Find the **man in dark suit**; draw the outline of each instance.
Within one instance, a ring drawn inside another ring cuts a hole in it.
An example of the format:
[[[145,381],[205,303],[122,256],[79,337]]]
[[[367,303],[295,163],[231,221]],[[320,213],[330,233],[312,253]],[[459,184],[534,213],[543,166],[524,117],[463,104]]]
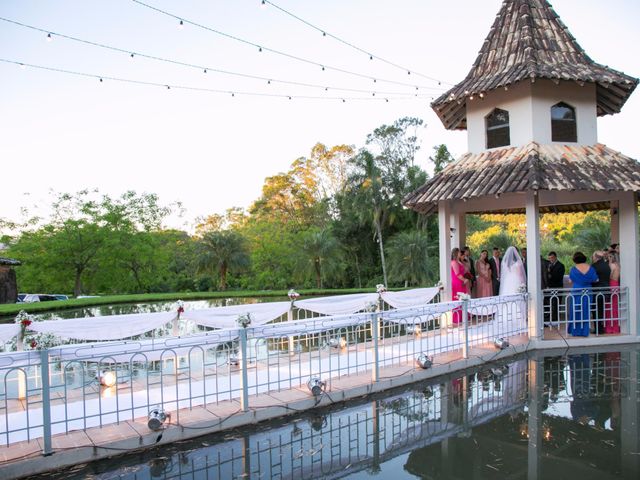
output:
[[[610,285],[610,281],[611,271],[610,267],[605,259],[605,252],[601,251],[597,251],[593,253],[592,260],[592,265],[598,277],[598,282],[591,284],[595,288],[608,288]],[[597,314],[596,323],[597,332],[599,335],[605,333],[604,330],[605,304],[609,301],[609,292],[605,290],[596,290],[594,293]]]
[[[520,253],[524,267],[525,271],[525,275],[528,279],[528,270],[527,255],[527,251],[526,247],[522,247],[520,251]]]
[[[501,262],[500,249],[494,246],[492,256],[489,260],[489,264],[491,269],[491,273],[493,292],[493,296],[499,295],[500,285]]]
[[[564,285],[565,266],[558,260],[556,252],[553,251],[548,253],[548,263],[546,273],[547,288],[552,290],[557,289],[562,289]],[[561,297],[560,292],[558,294],[545,298],[545,312],[550,310],[550,314],[546,315],[545,321],[558,322],[559,318],[559,309]]]

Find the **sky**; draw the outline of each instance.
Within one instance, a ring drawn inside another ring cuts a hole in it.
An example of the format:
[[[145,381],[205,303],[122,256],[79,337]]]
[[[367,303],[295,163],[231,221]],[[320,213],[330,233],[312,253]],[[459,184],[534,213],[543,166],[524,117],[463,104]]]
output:
[[[458,0],[451,2],[428,0],[273,0],[276,5],[367,52],[403,67],[399,69],[344,45],[259,0],[142,0],[147,4],[174,14],[185,23],[129,0],[0,0],[0,17],[54,32],[49,42],[45,33],[0,21],[0,59],[97,75],[105,78],[82,77],[0,62],[0,218],[21,219],[21,207],[29,207],[32,213],[46,215],[52,192],[73,192],[88,188],[116,196],[128,190],[157,193],[163,203],[182,202],[186,215],[168,219],[168,226],[191,230],[195,217],[222,212],[231,206],[247,207],[259,197],[264,178],[285,171],[296,158],[307,156],[315,143],[363,145],[369,131],[407,115],[425,119],[417,163],[426,169],[433,145],[445,143],[456,157],[466,151],[466,133],[446,131],[428,104],[449,85],[461,81],[469,70],[500,8],[501,0]],[[593,60],[639,77],[640,2],[633,0],[555,0],[554,9]],[[640,158],[637,127],[640,116],[640,93],[634,93],[620,114],[599,119],[599,141],[636,159]],[[199,68],[184,67],[127,54],[137,52],[209,68],[206,74]],[[116,52],[60,38],[56,32],[119,48],[126,52]],[[320,67],[269,52],[268,47],[327,66],[324,71]],[[212,72],[214,68],[262,77],[271,82]],[[263,48],[226,38],[191,22],[238,37]],[[107,80],[107,76],[161,84],[150,86]],[[166,84],[218,90],[224,93],[170,88]],[[320,89],[283,84],[275,80],[314,84]],[[358,73],[366,78],[333,71],[330,66]],[[276,95],[268,96],[244,95],[240,92]],[[357,92],[340,91],[336,88],[361,90]]]

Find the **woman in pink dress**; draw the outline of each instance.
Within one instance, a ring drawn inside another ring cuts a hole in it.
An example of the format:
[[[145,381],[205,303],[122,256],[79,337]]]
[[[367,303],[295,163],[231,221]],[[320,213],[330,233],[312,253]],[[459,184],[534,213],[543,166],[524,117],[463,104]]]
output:
[[[620,292],[619,288],[620,284],[620,270],[619,257],[617,253],[613,252],[609,254],[609,266],[611,271],[610,282],[611,294],[608,308],[605,309],[605,333],[610,334],[620,333],[619,314],[619,298]]]
[[[488,250],[482,250],[480,257],[476,262],[475,268],[477,276],[476,298],[489,297],[493,295],[493,291],[490,265],[488,261]]]
[[[465,268],[461,258],[463,255],[459,248],[453,248],[451,255],[452,300],[456,302],[458,293],[468,294],[469,292],[468,287],[470,283],[469,279],[465,278]],[[462,314],[461,307],[453,310],[453,324],[459,324],[462,320]]]

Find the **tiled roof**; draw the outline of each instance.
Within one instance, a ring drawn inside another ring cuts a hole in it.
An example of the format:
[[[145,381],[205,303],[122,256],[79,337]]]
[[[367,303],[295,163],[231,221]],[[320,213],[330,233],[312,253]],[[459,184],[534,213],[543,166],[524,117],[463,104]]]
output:
[[[403,205],[422,213],[432,213],[437,211],[437,203],[442,200],[467,200],[484,196],[540,190],[559,191],[631,191],[640,192],[640,163],[635,160],[601,144],[586,146],[553,144],[544,146],[533,142],[524,146],[493,149],[476,154],[467,153],[428,181],[421,187],[404,198]],[[568,210],[581,210],[586,207],[580,206]],[[588,208],[594,209],[602,207],[595,204]],[[555,209],[567,211],[568,206]]]
[[[505,0],[471,70],[465,79],[433,102],[432,106],[447,129],[466,129],[466,101],[471,96],[478,95],[525,80],[548,79],[555,81],[571,81],[596,84],[597,110],[599,116],[618,113],[638,83],[638,79],[596,63],[586,54],[546,0]]]

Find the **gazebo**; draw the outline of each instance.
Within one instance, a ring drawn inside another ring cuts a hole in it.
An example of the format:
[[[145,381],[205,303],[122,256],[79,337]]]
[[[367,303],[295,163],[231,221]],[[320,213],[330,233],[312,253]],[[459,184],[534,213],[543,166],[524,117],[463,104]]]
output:
[[[445,287],[445,299],[451,299],[450,257],[452,245],[461,246],[465,243],[465,215],[483,213],[526,213],[530,337],[539,339],[542,328],[542,307],[539,216],[541,212],[583,211],[609,209],[611,213],[612,240],[621,246],[621,287],[628,287],[628,309],[631,335],[640,335],[639,263],[638,196],[640,189],[640,165],[637,161],[597,142],[597,117],[618,113],[637,85],[637,79],[593,61],[578,44],[546,0],[505,0],[471,70],[465,79],[433,102],[432,107],[447,129],[467,130],[469,151],[404,199],[404,205],[423,214],[438,214],[439,228],[440,277]]]

